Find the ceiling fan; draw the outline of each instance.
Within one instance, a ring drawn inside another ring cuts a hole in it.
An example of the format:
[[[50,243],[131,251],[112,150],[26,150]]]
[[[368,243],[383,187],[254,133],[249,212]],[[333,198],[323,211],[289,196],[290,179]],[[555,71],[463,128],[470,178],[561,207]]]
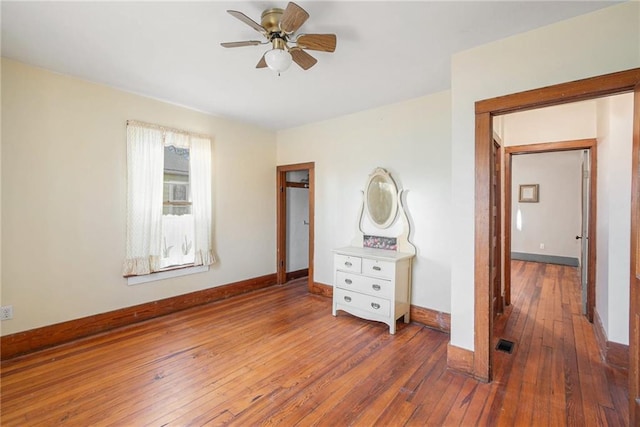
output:
[[[256,22],[241,12],[233,10],[227,10],[228,13],[251,27],[262,34],[267,41],[253,40],[220,43],[223,47],[230,48],[268,44],[272,44],[272,49],[266,52],[257,64],[255,68],[270,68],[279,74],[288,68],[293,61],[306,71],[317,63],[316,59],[304,50],[313,50],[327,52],[335,52],[336,40],[336,34],[294,34],[310,16],[304,9],[293,2],[289,2],[286,9],[272,8],[263,11],[260,25]]]

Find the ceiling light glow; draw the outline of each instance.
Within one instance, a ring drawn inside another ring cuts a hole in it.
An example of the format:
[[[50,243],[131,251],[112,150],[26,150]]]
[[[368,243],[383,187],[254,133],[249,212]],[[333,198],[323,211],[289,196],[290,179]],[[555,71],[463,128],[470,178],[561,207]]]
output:
[[[288,69],[292,62],[292,57],[290,53],[283,49],[275,48],[266,52],[264,57],[267,65],[271,70],[275,71],[278,75],[282,72]]]

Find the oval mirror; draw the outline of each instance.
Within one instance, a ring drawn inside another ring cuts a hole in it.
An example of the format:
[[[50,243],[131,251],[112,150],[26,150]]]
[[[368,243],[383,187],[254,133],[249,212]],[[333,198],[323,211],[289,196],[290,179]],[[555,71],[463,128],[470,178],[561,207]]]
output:
[[[394,222],[397,212],[397,188],[389,173],[385,169],[377,168],[370,176],[366,187],[365,198],[365,205],[368,216],[377,228],[387,228]]]

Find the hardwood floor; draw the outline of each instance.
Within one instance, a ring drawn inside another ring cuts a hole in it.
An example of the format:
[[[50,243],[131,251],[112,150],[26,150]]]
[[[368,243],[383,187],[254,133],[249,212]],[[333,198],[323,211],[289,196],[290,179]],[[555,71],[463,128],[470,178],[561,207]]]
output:
[[[152,320],[95,337],[3,362],[0,371],[2,397],[0,423],[4,426],[47,425],[289,425],[435,425],[534,425],[619,426],[628,419],[626,371],[608,367],[600,361],[591,325],[581,316],[575,268],[513,261],[512,304],[496,322],[496,336],[516,342],[513,354],[495,352],[495,381],[488,385],[446,370],[446,346],[449,335],[417,325],[399,322],[396,336],[389,335],[385,324],[361,320],[343,313],[333,318],[330,299],[308,294],[305,280],[273,287]]]
[[[512,261],[512,304],[495,325],[495,336],[517,342],[514,354],[510,355],[498,351],[494,352],[497,382],[501,385],[499,392],[502,396],[492,403],[492,414],[499,405],[503,410],[492,416],[502,425],[511,425],[519,423],[538,425],[584,425],[589,426],[612,425],[628,425],[627,371],[611,367],[601,361],[592,324],[581,314],[581,306],[578,271],[574,268],[557,265]]]

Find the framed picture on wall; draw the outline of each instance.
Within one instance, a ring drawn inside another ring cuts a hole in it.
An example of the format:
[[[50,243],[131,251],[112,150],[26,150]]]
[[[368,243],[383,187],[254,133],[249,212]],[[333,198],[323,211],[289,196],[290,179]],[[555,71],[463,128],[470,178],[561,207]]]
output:
[[[539,200],[539,184],[524,184],[519,186],[519,202],[533,203],[537,203]]]

